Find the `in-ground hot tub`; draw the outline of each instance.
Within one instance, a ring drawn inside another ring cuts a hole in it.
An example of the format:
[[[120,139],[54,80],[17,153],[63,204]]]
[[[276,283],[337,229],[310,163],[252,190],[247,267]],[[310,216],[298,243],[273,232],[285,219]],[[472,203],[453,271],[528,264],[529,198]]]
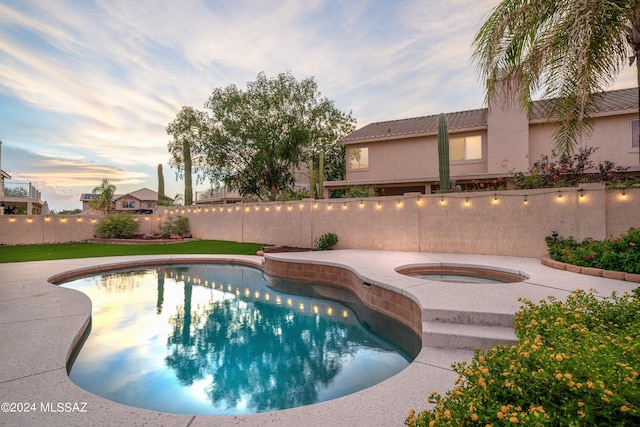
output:
[[[427,264],[421,265],[404,266],[396,269],[398,273],[422,279],[452,283],[480,284],[515,283],[528,279],[528,276],[519,271],[500,269],[482,266],[466,265]]]

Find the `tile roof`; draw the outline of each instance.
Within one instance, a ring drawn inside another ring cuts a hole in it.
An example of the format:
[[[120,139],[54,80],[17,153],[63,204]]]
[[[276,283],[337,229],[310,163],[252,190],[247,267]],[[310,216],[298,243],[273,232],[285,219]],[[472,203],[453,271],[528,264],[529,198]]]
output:
[[[156,201],[158,198],[158,194],[154,191],[147,188],[142,188],[137,190],[115,198],[116,199],[127,196],[130,196],[142,201]]]
[[[638,88],[629,88],[627,89],[613,90],[596,95],[596,99],[594,113],[604,113],[612,111],[618,111],[634,109],[638,110]],[[547,115],[545,113],[546,107],[549,102],[548,100],[541,100],[533,103],[532,109],[530,115],[530,120],[541,120],[546,119]]]
[[[371,140],[392,139],[433,134],[437,133],[437,115],[419,117],[371,123],[357,130],[338,141],[340,143],[366,142]],[[633,88],[603,92],[596,104],[596,113],[602,113],[610,111],[618,111],[638,108],[638,88]],[[445,114],[447,119],[448,129],[452,131],[462,131],[469,129],[487,127],[487,108]],[[548,100],[534,101],[529,120],[542,120],[546,119],[545,106]]]
[[[357,130],[339,141],[343,143],[354,141],[361,141],[373,139],[393,139],[394,137],[415,136],[433,133],[437,133],[437,127],[438,115],[429,115],[420,117],[372,123],[362,128]],[[450,113],[445,114],[449,130],[463,130],[467,128],[473,128],[482,127],[487,125],[487,109],[481,109]]]

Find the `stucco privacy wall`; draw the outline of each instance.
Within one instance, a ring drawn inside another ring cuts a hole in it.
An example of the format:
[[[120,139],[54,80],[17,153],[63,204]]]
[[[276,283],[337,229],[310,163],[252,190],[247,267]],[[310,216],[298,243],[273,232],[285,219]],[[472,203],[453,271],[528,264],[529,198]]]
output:
[[[37,215],[33,216],[17,215],[0,215],[0,244],[5,245],[53,243],[61,243],[86,240],[94,237],[94,231],[99,218],[73,215]],[[156,215],[141,215],[137,217],[141,225],[139,232],[144,233],[158,230],[160,218]]]
[[[599,239],[624,233],[631,227],[640,227],[640,189],[614,190],[607,190],[600,184],[586,184],[578,188],[528,190],[430,195],[411,193],[398,197],[354,199],[305,200],[301,202],[240,204],[214,207],[180,208],[166,208],[166,215],[183,215],[189,218],[193,235],[200,238],[219,239],[308,247],[313,246],[313,239],[328,231],[339,235],[338,248],[351,248],[507,255],[536,257],[546,253],[545,237],[556,231],[562,235],[583,239],[588,237]]]
[[[556,231],[564,236],[599,239],[624,233],[631,227],[640,227],[640,189],[607,190],[600,184],[586,184],[578,188],[549,189],[424,195],[409,193],[403,196],[357,199],[306,200],[282,203],[260,203],[174,208],[160,208],[160,214],[139,216],[142,225],[141,232],[157,229],[159,224],[169,216],[181,215],[188,218],[193,236],[199,238],[311,247],[315,238],[327,232],[337,233],[339,240],[337,248],[350,248],[506,255],[538,257],[546,253],[545,237]],[[0,216],[0,244],[41,243],[75,241],[92,238],[95,225],[89,219],[72,216],[29,216]]]

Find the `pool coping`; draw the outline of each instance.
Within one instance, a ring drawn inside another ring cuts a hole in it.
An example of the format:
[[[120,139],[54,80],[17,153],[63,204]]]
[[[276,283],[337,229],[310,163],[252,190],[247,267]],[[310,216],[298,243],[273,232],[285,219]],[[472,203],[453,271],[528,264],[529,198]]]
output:
[[[229,262],[261,267],[264,259],[345,268],[370,284],[391,290],[417,302],[423,310],[456,310],[465,312],[514,314],[520,306],[519,296],[536,302],[552,294],[561,299],[576,288],[594,289],[603,295],[632,290],[636,283],[554,269],[543,265],[539,258],[360,250],[336,250],[332,251],[265,254],[264,258],[256,256],[203,255],[130,256],[0,264],[0,340],[5,343],[0,350],[0,402],[13,402],[20,412],[0,412],[0,425],[103,425],[107,424],[193,426],[216,424],[220,426],[273,424],[278,425],[402,425],[409,408],[423,409],[426,405],[426,397],[433,391],[444,392],[451,388],[457,375],[450,369],[451,363],[472,357],[472,350],[424,347],[412,364],[400,373],[375,386],[341,398],[304,407],[245,416],[198,416],[162,413],[122,405],[94,395],[76,386],[68,379],[66,365],[74,345],[81,336],[90,318],[91,302],[84,294],[48,283],[50,278],[87,268],[118,268],[141,264]],[[520,271],[529,277],[522,282],[497,285],[450,285],[403,275],[395,271],[403,267],[438,263],[463,266],[492,267]]]

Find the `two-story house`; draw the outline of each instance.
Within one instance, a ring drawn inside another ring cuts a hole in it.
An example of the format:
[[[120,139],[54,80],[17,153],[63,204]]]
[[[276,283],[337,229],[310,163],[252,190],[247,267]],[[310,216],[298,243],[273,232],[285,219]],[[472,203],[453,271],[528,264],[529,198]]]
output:
[[[11,177],[8,173],[1,169],[2,159],[2,140],[0,140],[0,215],[9,214],[23,214],[32,215],[47,214],[49,210],[47,203],[41,200],[41,193],[30,182],[10,181]]]
[[[158,192],[146,188],[142,188],[132,192],[124,194],[115,194],[113,198],[111,209],[118,211],[125,211],[145,213],[150,213],[157,208],[158,200]],[[87,212],[91,211],[91,202],[99,195],[92,193],[83,193],[80,198],[83,206],[83,212]],[[166,199],[172,202],[172,198],[171,199]]]
[[[556,127],[545,116],[545,100],[535,102],[529,115],[504,97],[495,97],[489,107],[475,110],[447,113],[450,149],[450,175],[458,184],[508,177],[514,172],[525,172],[543,155],[550,155],[554,147],[553,134]],[[360,186],[374,186],[379,195],[395,195],[411,192],[430,193],[435,190],[439,179],[438,171],[437,128],[438,114],[428,116],[371,123],[338,141],[346,146],[346,180],[325,183],[325,197],[329,196],[329,190]],[[598,147],[591,159],[596,163],[606,160],[640,173],[638,151],[638,88],[632,88],[606,92],[601,95],[594,113],[592,132],[579,146]]]

